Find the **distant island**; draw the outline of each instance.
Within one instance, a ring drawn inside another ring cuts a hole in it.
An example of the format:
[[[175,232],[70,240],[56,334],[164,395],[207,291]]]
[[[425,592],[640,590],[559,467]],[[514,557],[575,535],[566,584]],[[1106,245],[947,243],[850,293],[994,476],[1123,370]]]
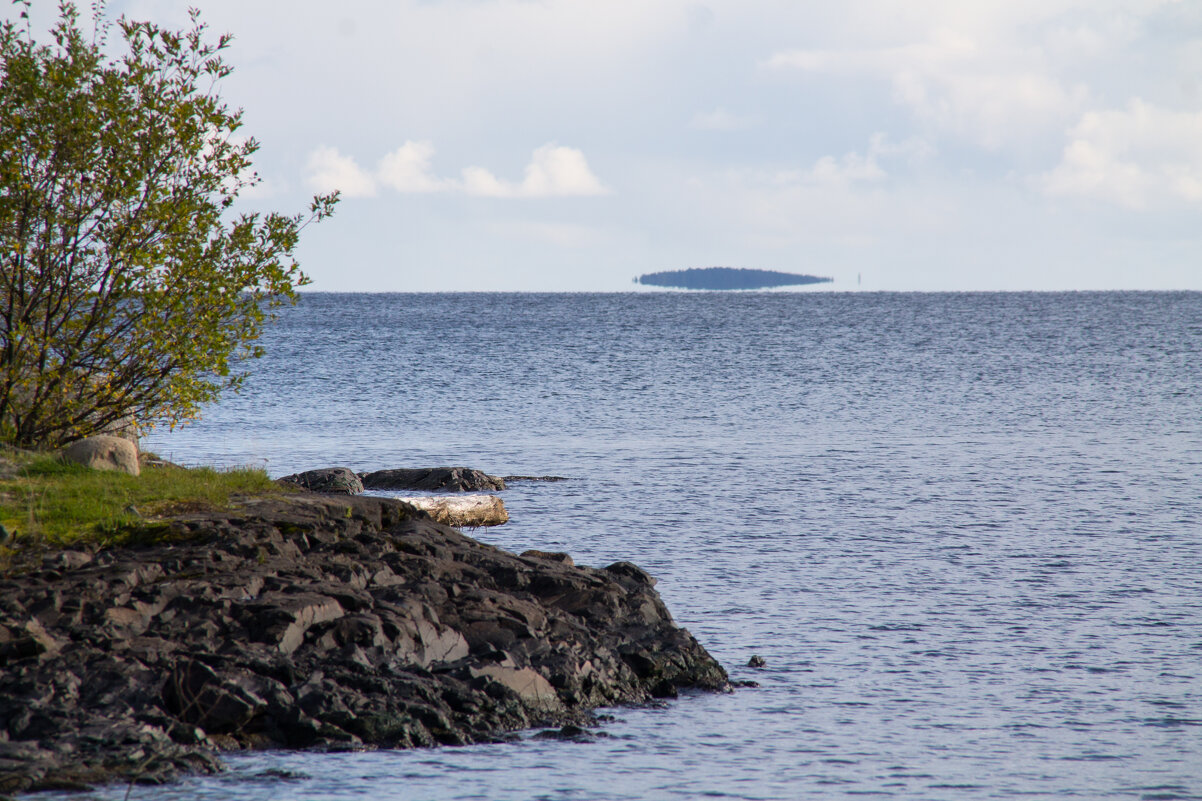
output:
[[[688,289],[715,290],[745,290],[833,282],[832,278],[757,269],[722,267],[709,267],[659,272],[641,275],[634,279],[635,283],[644,285]]]

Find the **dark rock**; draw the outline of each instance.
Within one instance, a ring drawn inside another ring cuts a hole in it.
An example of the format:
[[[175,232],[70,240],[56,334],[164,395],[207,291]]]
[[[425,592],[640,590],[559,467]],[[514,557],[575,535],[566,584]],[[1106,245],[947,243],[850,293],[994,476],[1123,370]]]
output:
[[[678,698],[677,686],[669,680],[663,679],[656,683],[651,689],[652,696],[656,698]]]
[[[748,660],[747,666],[751,668],[763,668],[766,664],[765,660],[760,655],[754,655]]]
[[[605,568],[607,572],[638,585],[644,585],[648,587],[654,586],[656,580],[640,568],[629,562],[624,561],[611,564]]]
[[[14,621],[4,620],[5,624],[0,632],[0,665],[44,655],[55,655],[61,651],[62,643],[53,635],[48,632],[40,620],[35,617],[30,619],[22,625]]]
[[[183,721],[194,724],[209,732],[221,734],[238,732],[245,728],[256,715],[266,707],[266,702],[232,682],[224,680],[209,666],[196,660],[183,660],[176,663],[161,691],[165,709]]]
[[[727,689],[727,675],[688,632],[675,626],[648,573],[625,561],[600,569],[575,566],[566,554],[530,551],[520,557],[471,539],[395,499],[288,494],[240,501],[224,511],[180,516],[168,524],[188,537],[170,544],[57,554],[0,578],[0,794],[120,781],[161,784],[186,774],[220,770],[217,753],[225,749],[410,747],[500,741],[517,729],[548,725],[560,739],[587,740],[594,707],[675,697],[680,688]]]
[[[597,739],[608,737],[606,732],[594,731],[575,725],[570,724],[558,729],[552,729],[541,731],[534,735],[533,739],[540,740],[555,740],[575,742],[591,742]]]
[[[284,782],[307,781],[311,779],[309,775],[302,772],[292,771],[285,769],[270,768],[256,773],[247,778],[252,781],[260,781],[271,782],[280,781]]]
[[[439,467],[435,468],[381,470],[359,475],[365,488],[376,490],[402,490],[459,492],[466,491],[495,491],[504,490],[506,485],[503,479],[467,467]]]
[[[92,554],[80,551],[66,550],[47,558],[44,562],[45,565],[52,568],[69,570],[81,567],[91,562],[93,558]]]
[[[279,483],[297,486],[313,492],[332,494],[355,495],[361,494],[364,490],[364,486],[358,475],[349,468],[343,467],[330,468],[307,471],[283,477],[277,480]]]
[[[570,566],[574,565],[573,559],[569,554],[562,552],[549,552],[538,550],[528,550],[521,553],[521,557],[556,562]]]
[[[268,593],[261,596],[257,601],[239,606],[238,613],[251,639],[257,642],[268,643],[284,654],[291,654],[304,642],[305,632],[310,626],[342,617],[345,611],[337,600],[317,593],[301,592],[286,593]]]

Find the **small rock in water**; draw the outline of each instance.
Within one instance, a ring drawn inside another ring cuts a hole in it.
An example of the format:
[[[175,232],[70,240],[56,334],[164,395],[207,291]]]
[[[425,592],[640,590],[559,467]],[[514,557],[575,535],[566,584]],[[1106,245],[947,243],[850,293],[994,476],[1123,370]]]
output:
[[[309,775],[302,772],[298,772],[285,769],[272,768],[258,772],[250,777],[253,780],[280,781],[307,781],[311,779]]]
[[[610,736],[604,732],[593,732],[576,725],[568,724],[559,729],[553,729],[545,730],[534,735],[534,739],[547,740],[562,740],[582,742],[589,742],[595,739]]]
[[[747,666],[751,668],[763,668],[766,664],[765,660],[760,655],[753,655],[748,662]]]
[[[526,481],[531,482],[557,482],[570,480],[568,478],[560,476],[549,475],[541,476],[519,475],[502,476],[502,480],[507,483],[512,482]]]

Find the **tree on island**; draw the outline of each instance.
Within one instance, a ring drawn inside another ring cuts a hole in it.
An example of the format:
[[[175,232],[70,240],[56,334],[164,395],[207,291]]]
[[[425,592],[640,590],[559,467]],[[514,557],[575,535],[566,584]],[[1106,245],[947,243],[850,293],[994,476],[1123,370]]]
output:
[[[338,193],[314,197],[306,214],[232,213],[238,193],[260,181],[250,165],[259,143],[240,134],[242,110],[231,110],[218,95],[215,85],[232,71],[221,59],[231,36],[211,40],[196,11],[190,12],[190,27],[178,32],[121,17],[115,24],[124,45],[119,58],[104,55],[111,25],[99,10],[92,36],[84,36],[75,4],[62,1],[49,45],[36,42],[29,23],[30,0],[18,0],[21,21],[0,25],[0,375],[0,442],[31,448],[55,447],[133,418],[143,425],[174,424],[196,416],[200,406],[243,381],[238,364],[262,354],[255,343],[273,308],[296,299],[296,288],[309,282],[292,256],[302,228],[333,213]]]

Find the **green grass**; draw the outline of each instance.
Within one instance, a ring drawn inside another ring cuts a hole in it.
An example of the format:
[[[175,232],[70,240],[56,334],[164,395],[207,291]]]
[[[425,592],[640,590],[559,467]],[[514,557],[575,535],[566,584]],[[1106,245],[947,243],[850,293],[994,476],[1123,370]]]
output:
[[[13,537],[7,545],[21,541],[42,543],[51,547],[116,544],[153,540],[168,529],[162,520],[171,515],[225,506],[235,496],[283,492],[262,470],[249,468],[225,470],[168,466],[145,466],[137,477],[118,472],[93,470],[58,460],[54,455],[0,451],[0,484],[0,521]]]

